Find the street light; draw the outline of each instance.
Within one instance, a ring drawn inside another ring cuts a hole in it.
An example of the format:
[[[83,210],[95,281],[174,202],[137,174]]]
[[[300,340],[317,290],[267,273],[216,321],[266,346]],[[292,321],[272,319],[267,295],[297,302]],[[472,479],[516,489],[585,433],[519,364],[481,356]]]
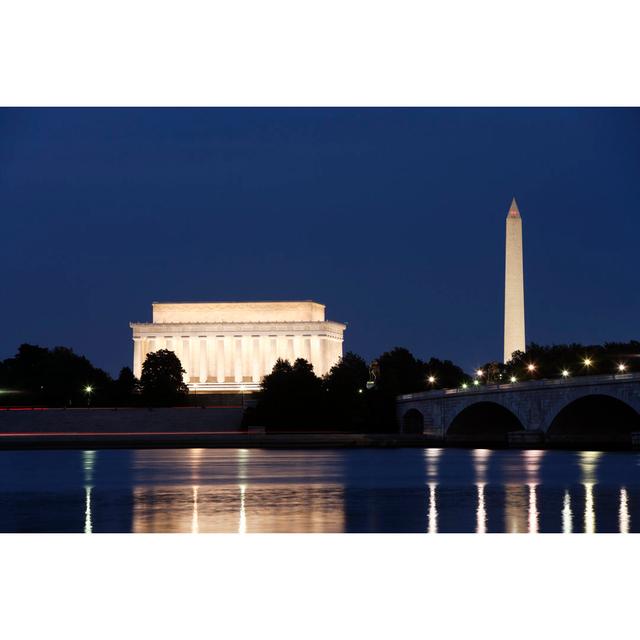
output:
[[[565,378],[569,377],[570,373],[567,369],[563,369],[561,373],[561,375]]]
[[[617,368],[620,373],[622,373],[626,371],[627,367],[624,363],[619,363]]]
[[[588,368],[588,367],[592,366],[593,363],[591,359],[587,357],[583,360],[583,365]]]
[[[431,375],[428,378],[428,382],[433,385],[436,381],[436,380],[435,376]]]
[[[480,384],[479,381],[480,380],[475,379],[473,382],[474,386],[478,386]]]
[[[463,383],[462,385],[462,389],[466,390],[468,387],[467,383]]]
[[[90,406],[91,395],[93,391],[93,387],[91,385],[87,385],[84,389],[84,391],[87,397],[87,406]]]
[[[510,378],[510,382],[512,383],[516,383],[517,382],[517,378],[515,376],[511,376]]]
[[[483,376],[484,375],[484,371],[482,369],[478,369],[476,372],[476,376],[479,378]]]
[[[527,370],[531,373],[535,372],[536,368],[536,365],[532,363],[531,363],[527,365]]]

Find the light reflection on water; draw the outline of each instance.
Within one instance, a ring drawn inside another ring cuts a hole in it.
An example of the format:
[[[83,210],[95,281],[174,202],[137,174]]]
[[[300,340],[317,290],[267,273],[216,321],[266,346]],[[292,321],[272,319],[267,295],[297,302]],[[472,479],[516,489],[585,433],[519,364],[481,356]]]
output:
[[[584,533],[596,533],[596,513],[594,499],[594,487],[597,482],[597,478],[598,462],[603,453],[599,452],[587,451],[589,452],[580,452],[580,465],[582,476],[582,483],[584,488],[585,494],[584,523]]]
[[[84,533],[89,534],[93,532],[91,509],[91,494],[93,487],[93,477],[96,453],[95,451],[91,450],[82,451],[82,462],[84,473],[85,507]]]
[[[428,506],[427,529],[427,533],[438,533],[437,490],[438,466],[440,457],[442,453],[442,449],[438,448],[424,449],[425,454],[426,470],[428,493]]]
[[[562,515],[562,533],[572,533],[572,519],[573,517],[571,507],[571,499],[569,491],[565,489],[564,497]]]
[[[472,453],[474,464],[477,494],[477,499],[478,503],[476,513],[476,533],[487,533],[487,513],[485,505],[485,489],[487,477],[488,466],[491,454],[491,450],[485,449],[475,449]]]
[[[631,532],[640,519],[640,456],[636,453],[434,449],[291,450],[287,451],[237,449],[233,450],[28,451],[0,451],[0,531],[82,531],[89,533],[108,531],[206,533],[211,532],[476,532],[561,533]]]
[[[628,503],[628,496],[627,489],[623,486],[620,490],[619,524],[620,533],[629,533],[630,529],[630,517]]]

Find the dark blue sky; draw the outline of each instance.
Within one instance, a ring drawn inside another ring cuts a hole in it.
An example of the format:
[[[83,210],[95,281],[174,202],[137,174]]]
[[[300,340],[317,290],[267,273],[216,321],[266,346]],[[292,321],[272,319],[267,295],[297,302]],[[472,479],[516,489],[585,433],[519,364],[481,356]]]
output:
[[[637,252],[640,211],[640,109],[0,109],[0,213],[2,217],[0,359],[14,354],[20,342],[70,346],[113,374],[132,361],[129,322],[150,320],[151,301],[187,300],[313,299],[326,304],[328,318],[348,322],[344,347],[370,358],[398,344],[423,357],[448,357],[468,368],[502,354],[504,219],[514,194],[523,217],[527,340],[541,343],[640,339]]]

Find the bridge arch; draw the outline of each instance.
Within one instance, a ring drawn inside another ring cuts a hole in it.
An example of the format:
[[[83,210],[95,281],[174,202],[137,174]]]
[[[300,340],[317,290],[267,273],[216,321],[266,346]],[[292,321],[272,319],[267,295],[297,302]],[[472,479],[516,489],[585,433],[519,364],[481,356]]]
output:
[[[412,408],[405,412],[402,418],[402,433],[417,433],[422,434],[424,431],[424,416],[420,411],[414,408]]]
[[[508,433],[526,429],[521,420],[511,409],[498,402],[483,400],[466,405],[450,421],[446,431],[446,438],[471,441],[476,439],[485,442],[492,442],[501,443],[506,442]]]
[[[562,406],[549,415],[546,430],[548,438],[554,440],[571,440],[575,441],[586,440],[593,442],[628,442],[630,433],[634,431],[640,431],[640,414],[636,407],[632,406],[627,400],[610,393],[596,393],[590,392],[574,397],[564,402]]]

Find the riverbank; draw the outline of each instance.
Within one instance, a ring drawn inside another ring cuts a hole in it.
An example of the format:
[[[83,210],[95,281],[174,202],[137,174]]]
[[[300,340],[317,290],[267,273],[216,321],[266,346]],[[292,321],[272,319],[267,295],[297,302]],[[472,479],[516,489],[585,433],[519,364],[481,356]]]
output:
[[[101,433],[49,432],[0,433],[0,450],[21,449],[144,449],[164,448],[259,449],[329,449],[352,448],[437,448],[512,449],[626,451],[634,449],[631,444],[613,443],[564,442],[560,443],[511,444],[496,442],[462,441],[448,442],[418,434],[355,434],[333,433],[248,433],[244,431],[228,432],[194,431],[160,432],[147,431],[143,432],[105,432]]]

